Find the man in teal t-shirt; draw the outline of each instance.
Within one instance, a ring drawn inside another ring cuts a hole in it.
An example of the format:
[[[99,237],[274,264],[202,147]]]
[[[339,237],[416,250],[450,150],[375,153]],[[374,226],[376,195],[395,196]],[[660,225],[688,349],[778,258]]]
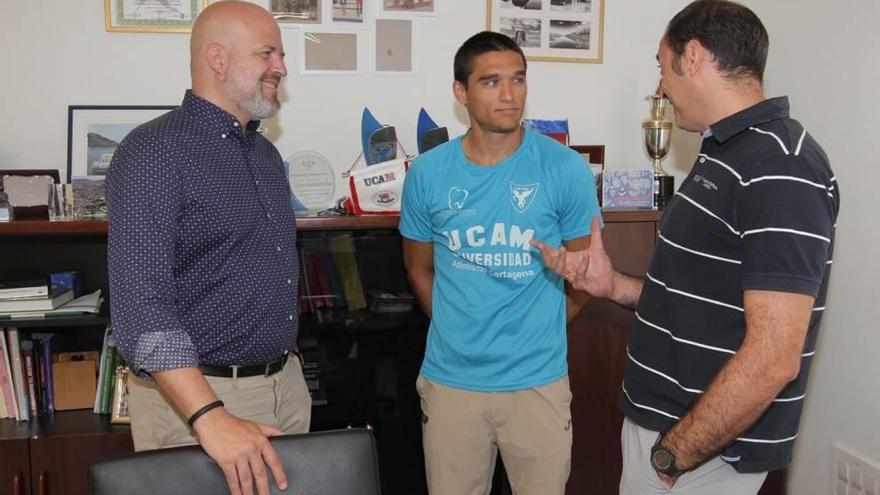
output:
[[[599,214],[592,173],[579,155],[554,140],[520,127],[526,95],[526,62],[521,50],[509,37],[485,31],[468,39],[456,53],[454,95],[467,108],[471,125],[467,133],[419,157],[405,179],[400,229],[404,239],[404,257],[410,282],[422,307],[431,317],[426,354],[417,385],[422,402],[424,447],[429,490],[432,495],[484,495],[488,490],[497,452],[501,452],[514,492],[524,495],[562,495],[569,474],[571,441],[570,392],[567,374],[565,282],[543,264],[538,251],[529,244],[533,238],[574,251],[587,248],[590,219]]]

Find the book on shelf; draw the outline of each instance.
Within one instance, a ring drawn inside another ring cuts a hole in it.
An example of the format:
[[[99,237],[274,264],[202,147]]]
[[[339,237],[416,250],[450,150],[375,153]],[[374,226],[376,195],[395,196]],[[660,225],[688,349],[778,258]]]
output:
[[[6,328],[6,335],[9,361],[12,370],[13,386],[18,411],[17,415],[19,420],[26,421],[30,419],[30,411],[24,375],[24,370],[22,361],[18,330],[14,328]]]
[[[5,334],[0,328],[0,396],[2,396],[3,407],[0,409],[1,417],[17,419],[17,410],[12,383],[12,377],[8,351],[6,343]]]
[[[93,410],[96,414],[110,414],[112,407],[113,395],[116,382],[116,368],[124,363],[123,357],[116,347],[111,327],[109,325],[106,330],[100,358],[100,367],[95,394],[95,404]]]
[[[37,364],[40,370],[41,380],[41,389],[40,393],[42,400],[41,412],[54,413],[54,384],[52,366],[52,340],[55,334],[49,333],[32,333],[31,336],[34,341],[34,348],[39,347],[40,362]]]
[[[328,243],[336,271],[340,275],[343,294],[349,311],[356,311],[367,307],[366,299],[361,281],[355,256],[355,248],[353,238],[349,235],[341,235],[328,238]]]
[[[35,370],[33,356],[33,341],[29,340],[22,340],[20,344],[28,399],[29,403],[29,409],[31,417],[36,417],[39,413],[36,393],[35,390],[35,379],[34,374]]]
[[[304,314],[311,314],[315,312],[315,308],[310,296],[311,294],[311,289],[308,283],[305,266],[303,258],[300,253],[299,260],[299,290],[300,312]]]
[[[333,298],[333,307],[344,307],[346,303],[343,290],[342,285],[335,267],[331,253],[326,251],[322,251],[319,256],[327,279],[329,283],[329,288]]]
[[[330,293],[329,284],[324,273],[321,264],[319,255],[317,253],[303,250],[301,254],[304,260],[308,285],[311,292],[308,297],[313,301],[315,308],[332,307],[333,299]]]
[[[43,297],[22,299],[4,300],[0,300],[0,313],[7,314],[23,312],[51,311],[74,299],[74,294],[72,289],[50,289],[48,296]]]
[[[0,419],[5,419],[9,417],[5,398],[1,389],[0,391]],[[5,361],[5,358],[0,359],[0,365],[3,365],[2,361]]]
[[[49,310],[26,311],[4,312],[0,311],[0,320],[9,319],[13,320],[18,319],[28,319],[54,317],[65,317],[80,316],[99,313],[103,302],[100,288],[94,292],[81,296],[66,303],[55,309]]]
[[[101,397],[101,401],[100,414],[109,414],[111,411],[113,394],[115,387],[115,376],[116,368],[122,363],[121,355],[115,346],[108,346],[107,353],[108,354],[106,363],[107,367],[103,379]]]
[[[97,381],[93,411],[96,415],[100,413],[103,398],[102,393],[103,389],[102,385],[104,381],[104,377],[107,372],[107,364],[105,360],[107,356],[108,347],[112,344],[113,339],[111,326],[107,325],[105,328],[98,364],[99,368]]]
[[[49,293],[49,284],[44,279],[32,279],[28,280],[5,281],[0,282],[0,301],[31,298],[38,298],[47,297]]]
[[[42,343],[39,339],[35,339],[32,333],[31,337],[33,344],[32,352],[33,358],[34,388],[37,407],[38,415],[43,415],[46,411],[46,398],[45,387],[42,366]]]

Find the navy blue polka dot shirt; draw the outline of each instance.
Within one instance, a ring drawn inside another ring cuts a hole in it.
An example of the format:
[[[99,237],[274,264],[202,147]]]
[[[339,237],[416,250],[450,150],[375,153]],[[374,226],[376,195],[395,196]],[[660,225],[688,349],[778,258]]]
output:
[[[143,377],[151,372],[203,365],[251,365],[265,363],[294,348],[298,325],[298,265],[295,217],[290,201],[290,189],[277,148],[256,131],[259,123],[255,121],[242,128],[234,116],[187,90],[182,106],[133,130],[122,142],[112,158],[106,183],[109,214],[108,253],[112,326],[117,346],[134,372]]]

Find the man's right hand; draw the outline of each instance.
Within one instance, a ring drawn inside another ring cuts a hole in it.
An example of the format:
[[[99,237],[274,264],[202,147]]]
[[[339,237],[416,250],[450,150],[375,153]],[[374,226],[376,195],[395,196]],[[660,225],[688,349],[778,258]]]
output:
[[[604,249],[599,218],[598,215],[592,219],[590,238],[590,247],[584,251],[570,252],[563,247],[557,249],[547,245],[540,241],[534,240],[530,243],[541,251],[545,264],[568,281],[573,288],[585,291],[591,295],[597,297],[611,298],[614,293],[615,285],[615,273],[610,259]]]
[[[280,491],[287,490],[288,482],[280,458],[268,440],[269,436],[281,435],[282,431],[270,426],[241,419],[230,414],[224,408],[218,408],[208,412],[194,422],[193,427],[202,447],[209,456],[215,460],[224,473],[231,495],[253,495],[255,486],[259,495],[270,495],[267,465]]]

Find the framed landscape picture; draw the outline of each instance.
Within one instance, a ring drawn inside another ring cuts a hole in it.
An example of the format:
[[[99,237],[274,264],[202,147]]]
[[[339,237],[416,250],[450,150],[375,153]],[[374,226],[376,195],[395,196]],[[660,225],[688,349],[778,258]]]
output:
[[[68,107],[68,137],[67,178],[66,182],[70,183],[73,177],[98,176],[105,176],[112,157],[121,140],[134,128],[176,107],[173,106],[88,106],[74,105]]]
[[[523,50],[529,60],[592,63],[601,63],[604,31],[604,0],[487,0],[487,29],[502,33],[513,39]]]

